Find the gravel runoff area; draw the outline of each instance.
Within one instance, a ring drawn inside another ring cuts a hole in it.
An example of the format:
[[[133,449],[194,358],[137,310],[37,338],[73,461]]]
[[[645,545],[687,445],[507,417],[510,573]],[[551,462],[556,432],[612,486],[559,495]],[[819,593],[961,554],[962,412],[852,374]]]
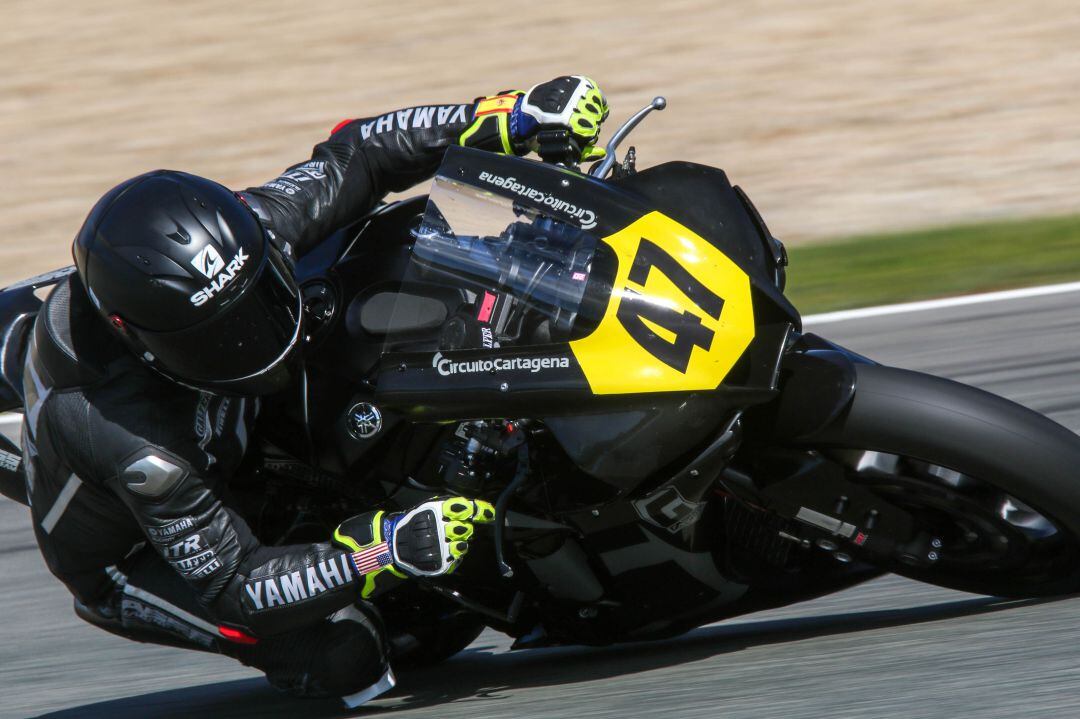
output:
[[[778,236],[793,241],[994,217],[1075,212],[1080,191],[1080,9],[1073,0],[912,0],[900,4],[866,0],[770,0],[736,3],[683,0],[653,3],[638,0],[549,1],[526,11],[474,0],[420,0],[390,12],[384,4],[343,0],[316,5],[268,1],[255,6],[199,0],[176,4],[122,0],[79,7],[57,0],[9,0],[4,3],[0,68],[0,171],[6,179],[0,197],[0,284],[68,262],[68,243],[94,200],[114,183],[150,168],[171,167],[209,175],[237,188],[265,181],[305,154],[338,120],[415,103],[460,101],[510,86],[523,86],[568,72],[589,72],[607,89],[618,121],[659,92],[668,95],[670,108],[647,122],[634,137],[643,166],[671,159],[693,159],[724,167],[755,199]]]

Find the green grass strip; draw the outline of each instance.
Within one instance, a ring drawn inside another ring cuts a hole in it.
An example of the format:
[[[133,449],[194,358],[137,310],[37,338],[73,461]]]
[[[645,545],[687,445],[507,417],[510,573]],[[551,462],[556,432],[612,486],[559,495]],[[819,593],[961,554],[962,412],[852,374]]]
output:
[[[1037,285],[1080,280],[1080,215],[1064,217],[996,222],[919,231],[855,237],[789,248],[788,283],[786,293],[800,311],[805,314]]]

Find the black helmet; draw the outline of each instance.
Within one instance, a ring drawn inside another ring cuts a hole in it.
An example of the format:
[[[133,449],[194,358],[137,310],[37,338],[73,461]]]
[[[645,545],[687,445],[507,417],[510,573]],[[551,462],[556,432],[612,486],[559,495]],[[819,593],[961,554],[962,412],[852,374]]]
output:
[[[172,380],[199,389],[228,394],[269,394],[287,386],[301,343],[301,299],[288,262],[252,212],[237,195],[216,182],[180,172],[156,171],[130,179],[107,192],[91,211],[74,242],[73,252],[78,272],[94,305],[128,346],[148,365]]]

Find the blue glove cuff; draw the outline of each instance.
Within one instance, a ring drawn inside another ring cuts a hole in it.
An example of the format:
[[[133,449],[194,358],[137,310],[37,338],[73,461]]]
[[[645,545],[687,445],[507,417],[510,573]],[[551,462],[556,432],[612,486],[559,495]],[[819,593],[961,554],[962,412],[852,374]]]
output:
[[[538,129],[539,125],[535,118],[521,110],[525,95],[522,95],[517,98],[514,108],[510,114],[509,119],[509,128],[511,140],[515,142],[520,142],[528,139],[535,135]]]
[[[382,533],[383,541],[387,543],[392,549],[393,545],[393,537],[397,525],[403,515],[399,514],[384,515],[382,526]]]

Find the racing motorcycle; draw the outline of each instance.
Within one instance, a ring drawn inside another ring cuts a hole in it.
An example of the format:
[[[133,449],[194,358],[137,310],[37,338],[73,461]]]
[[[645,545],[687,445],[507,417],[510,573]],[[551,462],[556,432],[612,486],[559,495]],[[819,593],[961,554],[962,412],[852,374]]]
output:
[[[998,596],[1029,597],[1071,592],[1080,587],[1080,438],[1038,413],[970,386],[877,363],[802,329],[799,313],[783,295],[787,257],[745,193],[715,167],[673,161],[637,171],[633,148],[616,164],[616,147],[649,112],[666,104],[659,97],[621,127],[590,174],[577,171],[572,138],[558,132],[541,135],[541,162],[451,147],[427,195],[387,204],[327,240],[295,267],[305,302],[306,368],[300,393],[265,403],[257,433],[262,441],[233,487],[256,534],[267,544],[323,540],[340,519],[377,505],[396,510],[441,493],[481,497],[496,504],[497,520],[479,533],[467,560],[447,578],[413,581],[377,600],[399,667],[439,661],[466,647],[486,625],[514,637],[516,648],[566,644],[603,644],[668,637],[723,618],[818,597],[889,572],[941,586]],[[20,410],[22,354],[42,295],[70,269],[15,284],[0,293],[0,409]],[[25,503],[19,449],[7,442],[0,453],[0,489]]]

